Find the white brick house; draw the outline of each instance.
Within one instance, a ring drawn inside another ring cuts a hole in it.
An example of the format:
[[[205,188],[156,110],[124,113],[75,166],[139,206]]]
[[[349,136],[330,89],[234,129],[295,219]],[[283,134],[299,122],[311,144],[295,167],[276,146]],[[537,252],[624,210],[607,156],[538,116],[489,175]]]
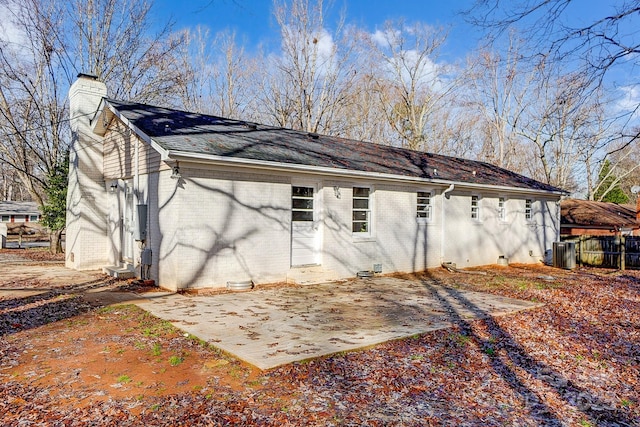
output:
[[[313,134],[146,105],[107,99],[105,85],[83,74],[71,87],[70,98],[74,140],[70,169],[67,227],[67,267],[82,269],[108,267],[147,275],[164,288],[175,289],[225,286],[228,281],[252,280],[256,283],[321,280],[352,277],[360,270],[370,270],[380,264],[383,273],[419,271],[451,261],[462,267],[495,263],[500,255],[521,263],[538,262],[559,238],[559,201],[563,191],[486,163]]]

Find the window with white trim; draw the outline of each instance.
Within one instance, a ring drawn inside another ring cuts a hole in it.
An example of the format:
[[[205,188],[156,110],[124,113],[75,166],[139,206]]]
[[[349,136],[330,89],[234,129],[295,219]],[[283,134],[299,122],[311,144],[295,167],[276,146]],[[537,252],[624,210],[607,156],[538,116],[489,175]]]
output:
[[[352,222],[352,232],[355,233],[369,234],[371,230],[370,229],[371,212],[370,207],[370,197],[371,189],[367,187],[353,187]]]
[[[432,192],[427,192],[417,191],[417,210],[416,215],[418,220],[427,222],[432,219]]]
[[[292,186],[292,221],[305,222],[312,222],[314,219],[314,192],[312,187],[304,187]]]
[[[480,218],[480,200],[479,196],[475,195],[471,195],[471,219],[478,221]]]
[[[29,217],[29,221],[32,222],[37,222],[38,220],[38,215],[30,215]]]
[[[525,199],[525,219],[527,220],[531,220],[533,216],[532,213],[532,199]]]
[[[498,200],[498,216],[499,220],[504,221],[506,220],[506,201],[505,197],[499,197]]]
[[[10,216],[8,215],[3,215],[0,217],[0,221],[3,222],[9,222],[10,220]]]

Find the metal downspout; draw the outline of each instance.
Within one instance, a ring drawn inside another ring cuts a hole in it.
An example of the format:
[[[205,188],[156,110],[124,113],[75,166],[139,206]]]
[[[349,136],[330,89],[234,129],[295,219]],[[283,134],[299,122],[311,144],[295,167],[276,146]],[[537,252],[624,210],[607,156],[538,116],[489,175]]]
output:
[[[442,232],[441,239],[441,263],[445,261],[445,248],[446,226],[445,222],[446,220],[446,216],[445,199],[449,200],[448,199],[447,194],[454,190],[456,184],[452,184],[442,192],[442,200],[441,205],[442,209],[441,222],[441,234]]]

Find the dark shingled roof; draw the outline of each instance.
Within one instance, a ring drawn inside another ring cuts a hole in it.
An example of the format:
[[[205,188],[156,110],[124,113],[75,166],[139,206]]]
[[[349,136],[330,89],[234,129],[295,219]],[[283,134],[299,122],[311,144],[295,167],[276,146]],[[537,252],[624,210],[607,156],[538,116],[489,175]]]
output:
[[[206,115],[135,103],[107,100],[123,116],[166,150],[281,163],[367,172],[467,183],[555,192],[563,192],[557,188],[487,163],[330,136],[321,135]]]
[[[609,228],[622,227],[627,227],[636,228],[640,227],[640,222],[637,220],[635,207],[630,205],[620,205],[613,203],[591,201],[572,199],[566,199],[561,201],[561,225],[571,227],[605,227]]]
[[[39,215],[40,213],[37,203],[33,202],[7,201],[0,201],[0,214],[5,215]]]

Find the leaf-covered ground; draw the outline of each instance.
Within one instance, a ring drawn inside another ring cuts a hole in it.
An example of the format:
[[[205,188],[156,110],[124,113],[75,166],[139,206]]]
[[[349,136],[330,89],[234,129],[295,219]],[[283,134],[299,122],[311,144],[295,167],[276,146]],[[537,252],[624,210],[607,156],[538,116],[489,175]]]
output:
[[[510,315],[474,321],[459,318],[455,328],[382,344],[368,349],[293,364],[262,372],[214,349],[132,306],[101,307],[67,290],[28,298],[0,300],[0,424],[5,425],[306,425],[413,425],[640,426],[640,273],[597,270],[565,271],[538,266],[486,267],[484,276],[435,270],[415,279],[435,280],[454,291],[460,287],[545,303],[542,307]]]

